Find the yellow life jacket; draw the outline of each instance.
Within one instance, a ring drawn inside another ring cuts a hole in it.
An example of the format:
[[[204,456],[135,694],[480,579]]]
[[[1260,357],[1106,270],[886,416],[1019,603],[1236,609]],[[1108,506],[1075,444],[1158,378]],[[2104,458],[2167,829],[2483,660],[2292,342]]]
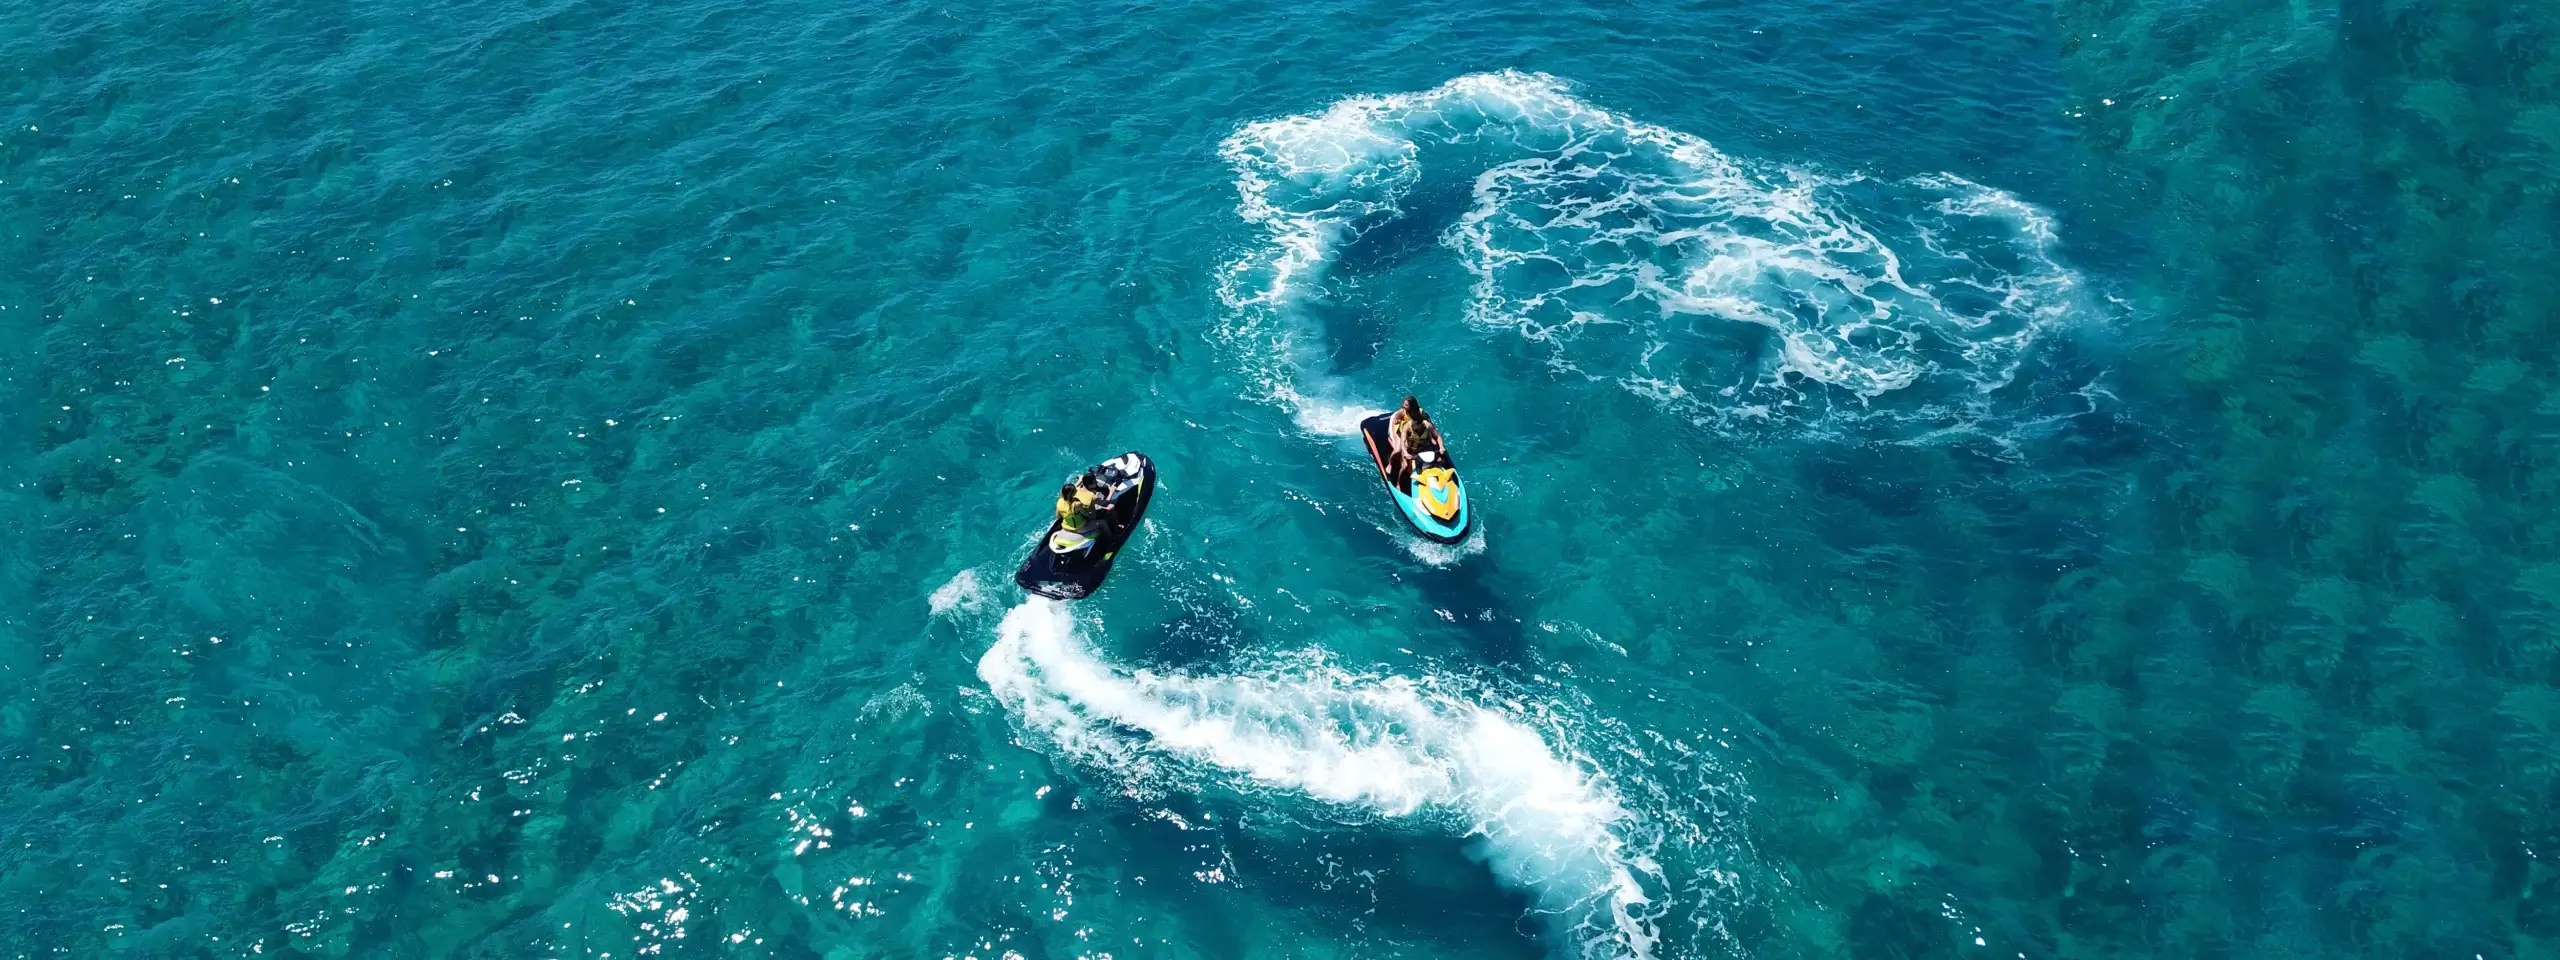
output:
[[[1407,454],[1415,454],[1433,446],[1436,433],[1426,418],[1407,417],[1399,410],[1390,425],[1390,432]]]

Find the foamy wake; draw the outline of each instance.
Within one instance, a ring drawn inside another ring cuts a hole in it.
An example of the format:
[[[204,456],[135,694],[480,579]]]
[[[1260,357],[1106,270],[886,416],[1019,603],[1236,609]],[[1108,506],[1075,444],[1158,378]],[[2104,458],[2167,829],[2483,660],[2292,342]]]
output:
[[[977,672],[992,694],[1015,714],[1027,737],[1084,767],[1122,779],[1136,791],[1224,786],[1251,794],[1299,795],[1357,819],[1424,818],[1468,834],[1500,881],[1531,894],[1561,948],[1586,956],[1650,956],[1664,909],[1648,891],[1666,888],[1660,867],[1627,840],[1635,820],[1588,759],[1557,746],[1528,723],[1437,681],[1360,675],[1318,663],[1254,675],[1202,676],[1121,670],[1099,659],[1065,606],[1035,597],[1005,614]]]
[[[928,605],[931,613],[938,616],[960,613],[972,613],[984,608],[987,601],[986,592],[975,570],[964,570],[928,595]]]
[[[1946,174],[1889,182],[1741,162],[1691,135],[1623,117],[1578,100],[1553,76],[1509,71],[1460,77],[1428,92],[1346,98],[1320,113],[1252,123],[1226,139],[1221,151],[1236,172],[1242,218],[1265,229],[1267,241],[1228,266],[1219,286],[1230,312],[1220,334],[1245,360],[1265,399],[1294,407],[1341,392],[1308,371],[1313,333],[1295,309],[1324,288],[1326,267],[1368,232],[1408,215],[1400,204],[1427,180],[1472,186],[1473,203],[1441,237],[1474,277],[1467,316],[1480,327],[1512,330],[1550,347],[1556,369],[1610,382],[1703,421],[1765,421],[1830,412],[1889,414],[1943,427],[2016,376],[2024,350],[2080,302],[2076,275],[2056,261],[2052,220],[2014,196]],[[1767,331],[1751,338],[1732,323]]]
[[[1356,437],[1360,432],[1360,424],[1369,417],[1388,412],[1384,409],[1312,399],[1292,393],[1288,398],[1295,411],[1295,419],[1300,429],[1309,434],[1323,436]]]
[[[1425,565],[1437,568],[1451,567],[1470,557],[1484,553],[1487,548],[1487,535],[1481,527],[1459,544],[1445,544],[1425,538],[1400,525],[1383,525],[1379,525],[1406,553]]]

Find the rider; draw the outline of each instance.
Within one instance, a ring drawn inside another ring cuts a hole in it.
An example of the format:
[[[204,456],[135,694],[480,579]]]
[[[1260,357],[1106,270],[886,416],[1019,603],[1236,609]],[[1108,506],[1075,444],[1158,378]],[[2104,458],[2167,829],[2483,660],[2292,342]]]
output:
[[[1062,485],[1056,505],[1057,516],[1061,529],[1098,538],[1107,522],[1103,500],[1104,490],[1098,480],[1089,473],[1080,476]]]
[[[1392,465],[1399,476],[1410,477],[1418,455],[1426,451],[1437,453],[1441,448],[1441,439],[1436,427],[1419,406],[1415,397],[1408,395],[1390,418],[1388,425],[1389,442],[1393,455]]]
[[[1083,533],[1091,526],[1098,513],[1093,493],[1074,481],[1069,481],[1061,486],[1055,508],[1059,524],[1062,529],[1073,532]]]

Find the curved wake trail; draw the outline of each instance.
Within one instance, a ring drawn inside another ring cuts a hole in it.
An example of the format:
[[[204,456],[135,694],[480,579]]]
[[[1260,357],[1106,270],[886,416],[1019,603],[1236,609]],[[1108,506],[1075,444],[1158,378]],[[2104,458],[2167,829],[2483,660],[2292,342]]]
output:
[[[1649,891],[1667,888],[1659,866],[1629,842],[1635,820],[1587,758],[1562,750],[1531,725],[1431,680],[1356,675],[1321,663],[1254,676],[1206,676],[1121,670],[1098,658],[1065,606],[1035,597],[1005,613],[977,673],[995,697],[1015,713],[1027,735],[1073,762],[1144,788],[1225,786],[1248,795],[1300,796],[1354,820],[1422,818],[1474,837],[1477,852],[1503,883],[1531,894],[1560,946],[1586,956],[1651,956],[1662,908]]]
[[[1318,113],[1247,124],[1221,145],[1237,176],[1240,216],[1265,230],[1266,241],[1226,267],[1219,289],[1231,312],[1221,336],[1244,356],[1264,398],[1293,409],[1312,433],[1340,419],[1339,386],[1307,372],[1315,338],[1298,310],[1323,292],[1328,268],[1374,230],[1413,216],[1402,205],[1422,189],[1471,183],[1471,204],[1440,237],[1473,278],[1466,317],[1481,329],[1508,329],[1550,348],[1555,369],[1613,383],[1704,424],[1817,419],[1894,424],[1919,433],[1989,416],[1984,399],[2016,378],[2025,350],[2082,302],[2079,277],[2057,261],[2051,218],[2007,193],[1944,174],[1887,182],[1758,164],[1727,156],[1699,137],[1618,115],[1578,100],[1553,76],[1510,71],[1461,77],[1426,92],[1347,98]]]

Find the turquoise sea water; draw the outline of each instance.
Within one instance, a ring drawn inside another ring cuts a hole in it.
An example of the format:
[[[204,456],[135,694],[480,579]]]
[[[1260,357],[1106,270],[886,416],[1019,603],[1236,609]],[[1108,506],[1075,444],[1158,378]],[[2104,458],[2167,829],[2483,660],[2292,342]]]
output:
[[[907,6],[676,1],[657,4],[15,4],[0,21],[0,675],[0,936],[9,956],[1664,957],[2551,956],[2560,949],[2560,288],[2560,7],[2479,3],[1664,4]],[[1099,597],[1031,602],[1009,580],[1065,474],[1128,448],[1156,458],[1163,493]],[[1481,519],[1467,547],[1436,548],[1402,529],[1351,426],[1414,392],[1451,436]]]

